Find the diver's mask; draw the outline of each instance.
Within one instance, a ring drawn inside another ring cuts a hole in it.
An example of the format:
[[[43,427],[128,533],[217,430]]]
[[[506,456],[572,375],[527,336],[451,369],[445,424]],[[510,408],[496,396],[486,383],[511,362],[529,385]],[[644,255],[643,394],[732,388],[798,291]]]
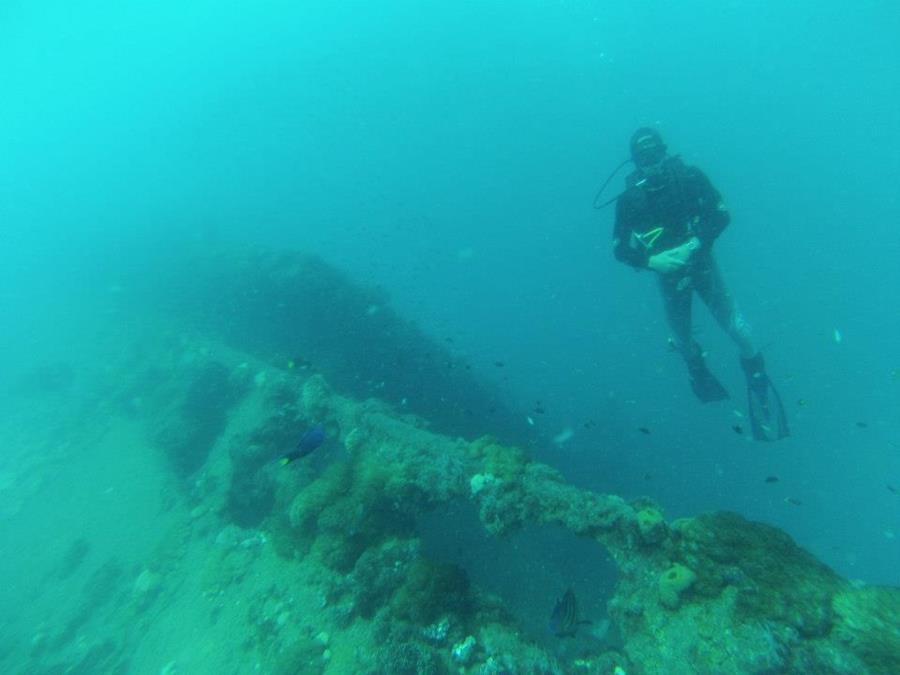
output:
[[[666,156],[667,148],[660,135],[655,129],[644,127],[636,131],[631,138],[630,144],[631,158],[638,170],[636,186],[654,193],[666,187],[667,179],[664,163]]]

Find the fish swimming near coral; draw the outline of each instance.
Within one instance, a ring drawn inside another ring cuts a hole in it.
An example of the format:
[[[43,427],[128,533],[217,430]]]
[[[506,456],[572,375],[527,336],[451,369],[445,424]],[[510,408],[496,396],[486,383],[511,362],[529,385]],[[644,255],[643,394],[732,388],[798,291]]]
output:
[[[550,617],[549,622],[549,628],[552,633],[558,637],[574,637],[580,625],[590,624],[590,621],[580,619],[576,599],[573,591],[570,587],[562,597],[557,600]]]
[[[302,458],[310,454],[318,448],[324,441],[326,436],[324,426],[320,423],[307,430],[300,439],[295,450],[281,458],[280,463],[285,465]]]

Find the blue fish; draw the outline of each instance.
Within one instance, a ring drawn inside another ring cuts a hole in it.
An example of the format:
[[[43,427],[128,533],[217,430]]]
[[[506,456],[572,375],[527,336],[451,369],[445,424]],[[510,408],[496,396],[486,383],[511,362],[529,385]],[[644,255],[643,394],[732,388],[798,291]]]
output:
[[[318,448],[324,442],[326,435],[324,425],[320,423],[306,431],[300,439],[295,450],[282,457],[280,461],[281,465],[286,465],[296,460],[304,457],[310,454]]]

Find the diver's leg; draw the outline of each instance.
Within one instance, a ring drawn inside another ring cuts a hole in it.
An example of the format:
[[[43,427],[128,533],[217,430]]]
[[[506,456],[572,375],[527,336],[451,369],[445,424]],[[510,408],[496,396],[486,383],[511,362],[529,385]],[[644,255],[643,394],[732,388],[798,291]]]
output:
[[[691,386],[696,396],[703,402],[715,401],[728,398],[727,392],[706,367],[700,345],[693,339],[691,318],[693,289],[689,278],[678,275],[660,276],[659,280],[667,321],[673,334],[676,347],[684,359],[688,369]]]
[[[698,292],[719,324],[727,331],[740,349],[740,362],[747,381],[748,395],[748,407],[752,434],[756,440],[771,441],[786,438],[790,434],[784,409],[779,396],[766,372],[763,357],[754,344],[749,326],[737,308],[732,296],[725,285],[717,265],[712,255],[708,253],[694,266]]]
[[[747,359],[756,355],[758,351],[754,343],[750,326],[737,307],[732,295],[725,284],[713,255],[707,251],[693,266],[694,281],[697,291],[718,323],[730,336],[738,346],[742,358]]]
[[[692,288],[688,285],[682,285],[674,275],[659,275],[659,284],[668,325],[673,335],[674,345],[686,360],[695,353],[699,353],[700,349],[692,337]]]

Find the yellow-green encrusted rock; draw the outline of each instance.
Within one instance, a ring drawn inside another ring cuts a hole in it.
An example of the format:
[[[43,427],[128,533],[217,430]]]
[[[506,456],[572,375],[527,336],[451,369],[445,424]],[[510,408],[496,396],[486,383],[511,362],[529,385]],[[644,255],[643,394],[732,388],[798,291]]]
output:
[[[641,509],[637,513],[637,520],[638,526],[642,540],[646,543],[658,543],[665,537],[666,531],[666,524],[662,513],[656,508],[649,507]]]
[[[692,586],[696,579],[696,574],[690,569],[680,564],[676,563],[662,573],[659,579],[659,591],[660,603],[664,606],[670,609],[677,609],[680,604],[681,594]]]

